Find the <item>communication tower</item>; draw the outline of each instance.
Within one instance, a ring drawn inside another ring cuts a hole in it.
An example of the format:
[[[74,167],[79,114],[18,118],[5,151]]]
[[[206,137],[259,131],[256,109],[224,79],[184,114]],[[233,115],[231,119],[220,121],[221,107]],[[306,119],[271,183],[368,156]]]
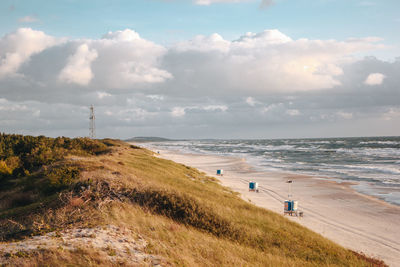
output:
[[[95,138],[95,120],[94,107],[92,104],[90,107],[90,115],[89,120],[90,118],[89,133],[89,137],[93,139]]]

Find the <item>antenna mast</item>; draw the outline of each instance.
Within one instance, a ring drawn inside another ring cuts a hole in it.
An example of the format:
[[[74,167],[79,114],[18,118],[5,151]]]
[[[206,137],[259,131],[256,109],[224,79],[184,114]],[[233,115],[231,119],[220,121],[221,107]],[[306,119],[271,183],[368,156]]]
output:
[[[95,137],[95,120],[94,107],[92,104],[90,107],[90,118],[89,116],[90,121],[89,132],[89,137],[92,139],[96,138]]]
[[[288,195],[289,201],[291,199],[292,195],[291,184],[294,182],[292,180],[289,180],[287,181],[289,189],[288,193],[289,191]]]

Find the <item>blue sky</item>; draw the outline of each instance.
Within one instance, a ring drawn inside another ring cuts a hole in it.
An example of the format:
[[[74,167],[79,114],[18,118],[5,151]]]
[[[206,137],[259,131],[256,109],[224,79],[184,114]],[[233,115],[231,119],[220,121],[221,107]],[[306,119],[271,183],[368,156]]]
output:
[[[137,135],[155,135],[176,138],[264,138],[399,135],[400,126],[400,0],[276,0],[265,8],[260,8],[261,0],[60,0],[1,0],[0,5],[0,131],[34,134],[77,136],[87,135],[88,106],[95,105],[98,122],[98,133],[100,137],[126,138]]]
[[[130,28],[140,33],[144,37],[159,43],[166,43],[186,39],[198,34],[208,35],[217,32],[230,41],[246,32],[259,32],[265,29],[278,29],[293,38],[328,39],[336,39],[341,40],[352,37],[378,36],[384,38],[388,44],[400,45],[400,35],[396,29],[400,28],[400,2],[395,0],[374,1],[358,0],[281,0],[267,8],[261,9],[259,1],[247,1],[239,3],[217,3],[209,5],[197,5],[189,0],[182,1],[142,0],[87,0],[83,1],[75,0],[62,1],[40,0],[31,1],[11,0],[2,0],[0,12],[0,33],[4,34],[23,26],[30,26],[56,36],[67,36],[77,38],[98,38],[106,32]],[[36,18],[37,22],[25,23],[17,22],[24,16],[32,16]]]

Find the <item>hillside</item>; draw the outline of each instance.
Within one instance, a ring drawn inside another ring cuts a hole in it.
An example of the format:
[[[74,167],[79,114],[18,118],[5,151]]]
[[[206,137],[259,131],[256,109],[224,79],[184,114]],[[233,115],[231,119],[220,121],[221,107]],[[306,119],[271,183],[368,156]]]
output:
[[[220,185],[214,178],[206,176],[193,168],[158,158],[150,151],[116,140],[101,140],[35,137],[2,134],[0,139],[0,264],[7,266],[68,266],[72,265],[87,266],[285,266],[385,266],[382,262],[371,259],[343,248],[315,233],[274,213],[257,207],[244,201],[234,192]]]

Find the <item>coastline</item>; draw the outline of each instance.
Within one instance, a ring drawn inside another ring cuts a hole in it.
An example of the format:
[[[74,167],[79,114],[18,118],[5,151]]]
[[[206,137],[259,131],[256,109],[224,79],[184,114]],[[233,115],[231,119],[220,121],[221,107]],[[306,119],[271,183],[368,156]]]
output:
[[[383,260],[390,266],[399,266],[400,248],[400,207],[388,203],[376,198],[359,193],[350,187],[351,183],[343,183],[295,173],[259,171],[249,164],[244,159],[232,157],[203,154],[191,154],[174,151],[161,150],[157,148],[160,157],[196,168],[211,176],[218,178],[222,184],[241,194],[242,198],[256,205],[283,215],[283,201],[287,199],[288,189],[287,179],[293,180],[292,189],[293,198],[299,201],[299,210],[304,212],[304,218],[287,216],[285,217],[300,224],[345,247]],[[259,193],[249,192],[247,183],[251,180],[259,183]],[[216,169],[224,169],[224,176],[215,176]]]

